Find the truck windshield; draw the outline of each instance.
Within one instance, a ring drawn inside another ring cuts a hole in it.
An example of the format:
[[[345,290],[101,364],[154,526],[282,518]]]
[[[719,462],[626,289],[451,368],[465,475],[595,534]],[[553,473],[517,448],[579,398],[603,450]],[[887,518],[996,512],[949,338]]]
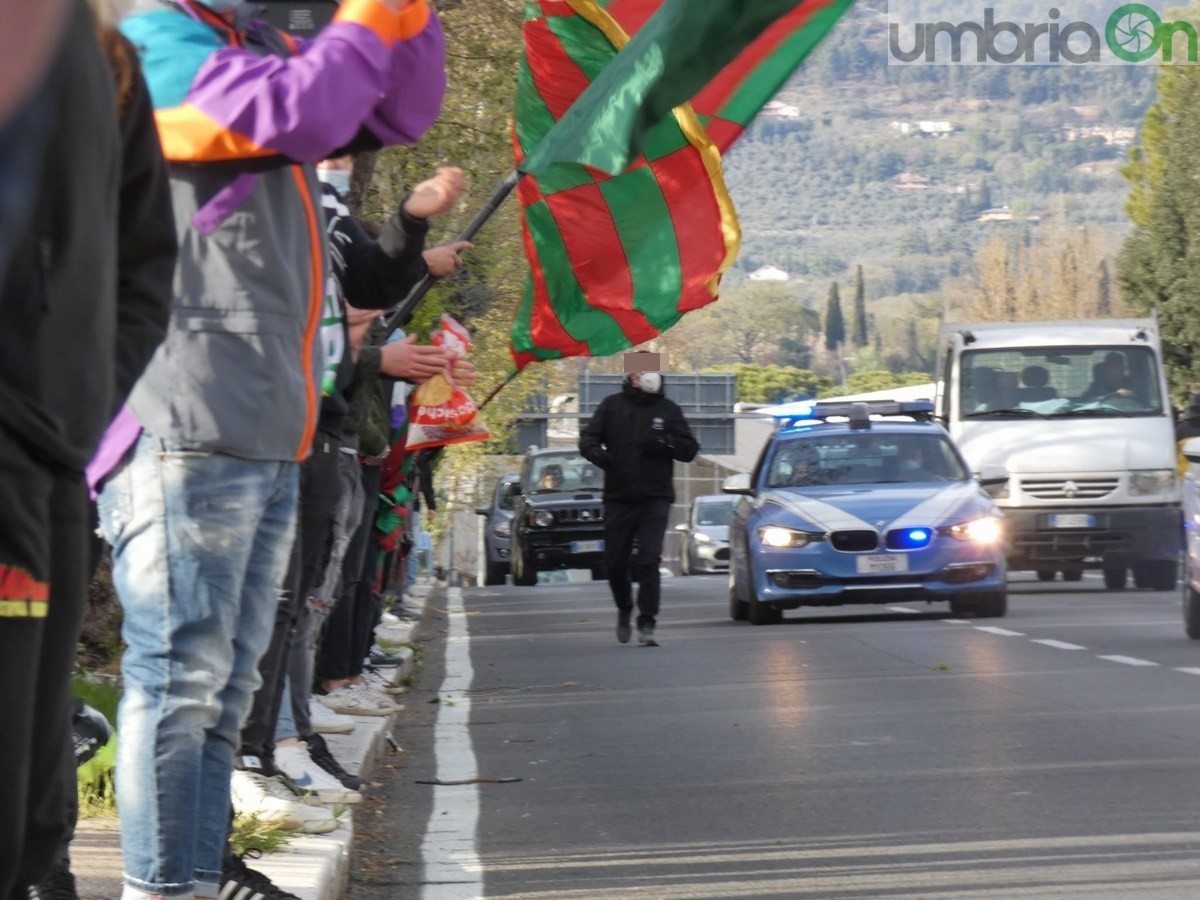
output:
[[[1161,415],[1163,408],[1157,359],[1149,347],[1109,346],[983,349],[968,351],[962,357],[962,387],[959,397],[961,417],[1011,416],[1013,411],[1026,410],[1046,417],[1065,416]]]
[[[530,483],[528,489],[531,493],[538,493],[595,490],[603,490],[603,472],[577,453],[554,453],[539,455],[533,459],[529,471]]]

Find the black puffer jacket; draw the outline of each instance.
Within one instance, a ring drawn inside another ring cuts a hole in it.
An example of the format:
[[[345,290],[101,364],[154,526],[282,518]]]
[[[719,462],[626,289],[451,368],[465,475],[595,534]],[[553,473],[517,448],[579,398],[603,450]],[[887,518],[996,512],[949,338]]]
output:
[[[605,471],[604,499],[608,501],[635,502],[655,498],[674,500],[673,461],[690,462],[698,454],[699,446],[679,406],[661,393],[647,393],[625,382],[621,392],[604,397],[580,435],[579,450],[587,458]]]

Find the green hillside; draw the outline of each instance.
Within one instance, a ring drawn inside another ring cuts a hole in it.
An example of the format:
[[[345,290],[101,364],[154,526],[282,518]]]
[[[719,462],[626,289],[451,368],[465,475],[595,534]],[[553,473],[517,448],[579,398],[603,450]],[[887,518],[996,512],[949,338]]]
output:
[[[823,296],[830,279],[848,279],[857,263],[865,266],[869,300],[896,294],[937,292],[952,278],[970,273],[976,252],[992,236],[1040,229],[1048,222],[1088,226],[1099,239],[1117,240],[1129,229],[1123,206],[1127,188],[1119,170],[1154,94],[1155,68],[1132,66],[887,66],[887,18],[881,3],[859,3],[775,100],[783,106],[767,110],[727,158],[726,174],[744,229],[743,251],[730,282],[769,263],[812,285],[812,297]],[[1006,221],[979,221],[985,208],[1006,208],[990,217]]]

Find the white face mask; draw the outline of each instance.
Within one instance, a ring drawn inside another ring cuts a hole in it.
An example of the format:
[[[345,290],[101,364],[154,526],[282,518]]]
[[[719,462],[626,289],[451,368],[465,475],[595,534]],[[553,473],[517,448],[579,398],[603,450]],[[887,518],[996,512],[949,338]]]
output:
[[[640,374],[638,381],[638,387],[643,391],[649,393],[657,393],[661,391],[662,385],[662,377],[660,373],[656,372],[645,372]]]
[[[350,187],[350,180],[351,172],[347,170],[320,168],[317,171],[318,176],[321,181],[329,185],[343,198],[348,195]]]

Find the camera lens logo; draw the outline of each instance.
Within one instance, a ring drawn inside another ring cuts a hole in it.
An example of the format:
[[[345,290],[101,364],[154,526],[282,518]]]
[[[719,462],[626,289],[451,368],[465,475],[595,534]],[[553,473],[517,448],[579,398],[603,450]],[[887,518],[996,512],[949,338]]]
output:
[[[1106,28],[1106,41],[1111,52],[1118,57],[1129,62],[1142,62],[1153,56],[1159,49],[1162,20],[1154,10],[1143,4],[1127,4],[1117,9],[1109,18]]]

